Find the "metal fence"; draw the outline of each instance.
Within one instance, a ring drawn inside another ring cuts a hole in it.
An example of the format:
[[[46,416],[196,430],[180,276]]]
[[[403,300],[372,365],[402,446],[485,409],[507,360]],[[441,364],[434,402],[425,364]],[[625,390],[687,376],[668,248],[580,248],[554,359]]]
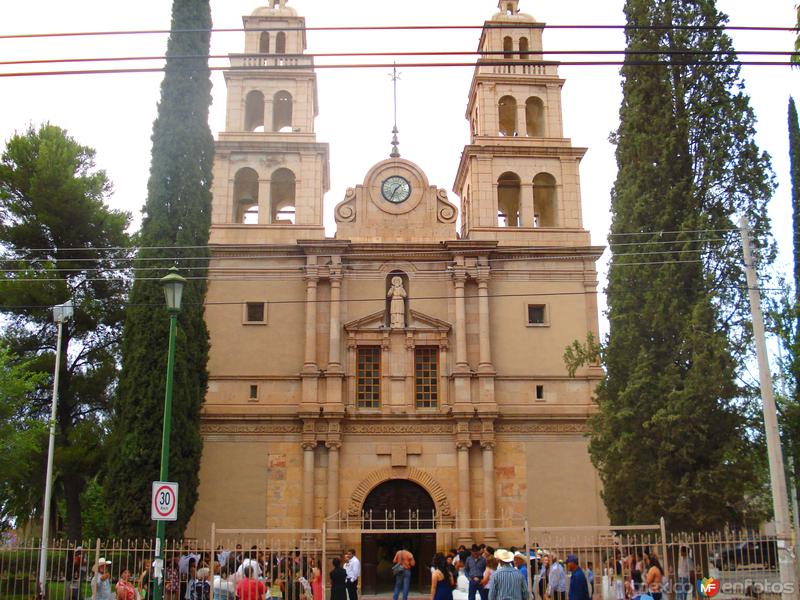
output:
[[[551,600],[559,596],[546,584],[553,562],[563,562],[569,554],[577,555],[584,570],[592,569],[594,599],[628,600],[646,589],[647,565],[656,557],[663,569],[663,592],[666,599],[700,598],[696,582],[713,578],[722,589],[717,598],[778,597],[780,590],[778,547],[775,537],[752,531],[725,531],[709,533],[668,533],[662,525],[615,527],[528,527],[525,522],[489,529],[477,527],[458,529],[451,520],[420,519],[416,516],[406,522],[372,516],[347,521],[333,520],[321,529],[226,530],[213,528],[208,540],[168,541],[165,552],[165,600],[184,600],[188,586],[198,586],[197,600],[203,600],[203,588],[211,599],[215,586],[233,590],[247,574],[262,581],[272,597],[290,600],[323,600],[328,597],[331,562],[346,547],[361,548],[361,538],[385,534],[428,535],[435,539],[435,550],[446,554],[467,540],[478,544],[499,538],[526,558],[531,597]],[[121,578],[127,577],[143,600],[152,596],[154,540],[96,540],[82,544],[54,541],[47,545],[47,600],[85,600],[94,597],[93,582],[103,563],[113,590]],[[0,600],[31,600],[41,597],[37,588],[40,548],[38,540],[6,540],[0,547]],[[466,600],[466,578],[461,578],[453,600]],[[362,556],[362,561],[376,565],[375,557]],[[419,564],[421,582],[428,564]],[[428,596],[429,590],[422,587],[416,592]]]

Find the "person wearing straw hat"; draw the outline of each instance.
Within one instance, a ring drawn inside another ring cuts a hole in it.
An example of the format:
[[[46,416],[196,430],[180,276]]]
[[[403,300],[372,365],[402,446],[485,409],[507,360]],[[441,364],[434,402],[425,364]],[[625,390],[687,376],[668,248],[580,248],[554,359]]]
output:
[[[492,579],[492,584],[489,596],[489,600],[527,600],[528,596],[528,591],[527,582],[521,572],[513,567],[514,553],[504,549],[499,549],[494,553],[494,557],[498,560],[499,566]]]
[[[101,557],[96,564],[91,584],[94,600],[111,600],[111,577],[110,568],[111,562],[102,557]]]

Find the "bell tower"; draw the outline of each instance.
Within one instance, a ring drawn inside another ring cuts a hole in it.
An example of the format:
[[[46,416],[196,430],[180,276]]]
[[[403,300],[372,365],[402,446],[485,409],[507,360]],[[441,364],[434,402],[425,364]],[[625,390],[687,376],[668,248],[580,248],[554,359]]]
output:
[[[313,124],[318,112],[317,80],[312,57],[305,56],[306,44],[305,20],[282,0],[270,0],[269,6],[259,7],[249,16],[243,17],[245,36],[244,54],[231,54],[231,69],[224,73],[227,88],[226,125],[216,145],[212,223],[212,240],[218,243],[271,243],[324,237],[323,216],[323,196],[329,189],[329,147],[317,142]]]
[[[454,187],[462,203],[462,238],[495,239],[502,243],[564,240],[563,230],[582,230],[582,224],[578,165],[586,149],[573,148],[570,140],[563,138],[561,92],[565,81],[558,76],[557,64],[542,63],[542,36],[544,24],[519,10],[519,0],[499,0],[500,12],[485,23],[479,46],[480,59],[470,89],[466,116],[470,123],[471,143],[464,149]]]

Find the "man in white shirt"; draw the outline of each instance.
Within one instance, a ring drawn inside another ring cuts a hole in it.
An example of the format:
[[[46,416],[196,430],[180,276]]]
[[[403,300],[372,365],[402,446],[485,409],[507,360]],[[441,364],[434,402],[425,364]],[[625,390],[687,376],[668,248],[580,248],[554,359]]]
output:
[[[345,554],[345,562],[344,566],[347,576],[345,585],[347,590],[349,600],[358,600],[358,580],[360,576],[360,560],[356,557],[354,549],[350,549]]]

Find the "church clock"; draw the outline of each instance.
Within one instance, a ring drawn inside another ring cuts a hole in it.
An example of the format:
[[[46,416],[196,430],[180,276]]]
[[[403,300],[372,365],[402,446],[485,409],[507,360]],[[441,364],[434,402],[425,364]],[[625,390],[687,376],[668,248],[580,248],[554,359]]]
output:
[[[391,176],[384,180],[381,187],[382,195],[385,200],[397,204],[404,202],[410,197],[412,189],[409,181],[403,177],[399,176]]]

